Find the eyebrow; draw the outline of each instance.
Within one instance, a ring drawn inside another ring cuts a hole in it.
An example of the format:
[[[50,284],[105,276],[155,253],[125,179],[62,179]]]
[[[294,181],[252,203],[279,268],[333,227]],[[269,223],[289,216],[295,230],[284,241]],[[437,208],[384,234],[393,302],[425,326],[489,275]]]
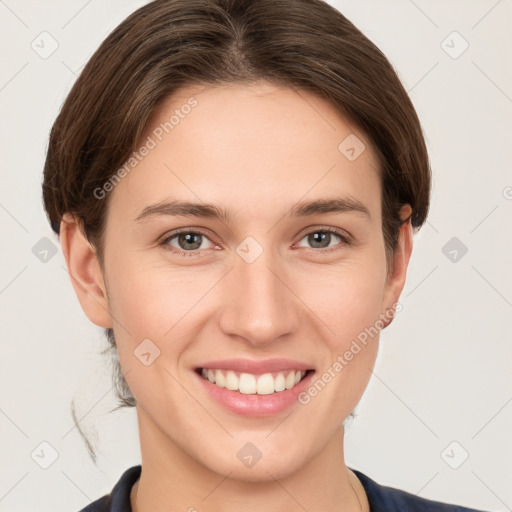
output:
[[[161,216],[179,216],[209,218],[219,219],[228,222],[233,218],[229,211],[212,204],[202,203],[196,203],[185,201],[173,200],[153,204],[145,207],[135,220],[135,222],[139,222],[150,217]],[[361,202],[354,198],[348,196],[341,198],[327,198],[308,201],[302,201],[292,206],[287,216],[302,217],[335,213],[344,213],[348,212],[359,213],[364,215],[371,219],[369,209]]]

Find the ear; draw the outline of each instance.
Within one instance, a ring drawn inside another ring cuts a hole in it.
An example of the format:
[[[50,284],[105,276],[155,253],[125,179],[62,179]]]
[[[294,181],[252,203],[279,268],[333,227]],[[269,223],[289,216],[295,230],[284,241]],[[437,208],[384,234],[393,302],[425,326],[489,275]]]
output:
[[[394,315],[389,320],[389,312],[398,301],[405,284],[407,270],[413,246],[413,231],[410,216],[412,212],[410,205],[406,204],[400,209],[400,217],[403,221],[408,220],[401,225],[399,233],[397,245],[386,281],[383,299],[383,309],[381,312],[384,317],[385,328],[392,322]]]
[[[60,229],[60,242],[72,284],[82,308],[90,321],[101,327],[108,328],[113,327],[109,311],[106,287],[95,249],[86,238],[80,229],[81,224],[73,217],[67,213],[62,218]]]

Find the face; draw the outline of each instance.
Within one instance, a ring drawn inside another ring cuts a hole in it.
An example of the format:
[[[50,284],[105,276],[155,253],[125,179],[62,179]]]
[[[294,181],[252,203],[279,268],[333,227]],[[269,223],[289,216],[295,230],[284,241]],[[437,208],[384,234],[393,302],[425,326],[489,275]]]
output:
[[[365,135],[316,96],[264,83],[181,89],[153,115],[141,143],[149,149],[110,192],[106,231],[104,284],[99,286],[106,294],[105,313],[93,313],[93,300],[83,307],[96,324],[114,328],[122,368],[137,403],[142,449],[157,441],[209,470],[237,479],[269,480],[269,473],[278,478],[294,472],[322,451],[359,401],[367,385],[378,349],[376,329],[386,324],[402,289],[406,263],[388,275],[382,226],[380,180],[377,160]],[[309,370],[296,385],[295,370]],[[262,458],[250,467],[250,456]],[[173,115],[172,128],[162,129]],[[201,368],[210,368],[203,378]]]

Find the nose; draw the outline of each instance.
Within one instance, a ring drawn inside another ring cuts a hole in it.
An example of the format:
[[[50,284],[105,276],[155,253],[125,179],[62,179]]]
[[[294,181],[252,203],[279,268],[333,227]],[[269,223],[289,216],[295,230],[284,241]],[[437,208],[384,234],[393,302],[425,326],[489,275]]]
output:
[[[294,333],[298,328],[300,317],[300,300],[293,294],[293,289],[288,283],[287,275],[284,268],[272,254],[270,250],[266,250],[254,261],[249,263],[241,257],[235,257],[234,267],[226,278],[223,290],[224,296],[223,305],[220,316],[220,328],[225,335],[238,338],[253,346],[263,347],[274,342],[279,338]]]

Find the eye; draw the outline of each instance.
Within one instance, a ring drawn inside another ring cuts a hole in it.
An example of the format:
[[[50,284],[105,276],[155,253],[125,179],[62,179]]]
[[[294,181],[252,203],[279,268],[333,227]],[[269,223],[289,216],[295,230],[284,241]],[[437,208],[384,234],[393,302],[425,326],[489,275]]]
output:
[[[346,234],[335,228],[326,227],[312,231],[302,238],[301,241],[305,239],[309,245],[314,249],[324,250],[337,245],[350,245],[350,237]],[[336,237],[342,242],[340,243],[331,245],[331,242],[335,241]]]
[[[195,256],[201,255],[201,251],[215,247],[215,245],[206,234],[200,231],[195,231],[183,229],[163,238],[158,244],[167,250],[180,255]],[[306,240],[312,249],[318,249],[318,252],[337,250],[337,246],[347,246],[351,244],[351,240],[350,236],[336,228],[328,227],[323,227],[307,233],[301,240]],[[338,239],[339,243],[332,243]]]
[[[211,247],[204,243],[207,239],[213,245],[214,245],[204,233],[197,231],[193,231],[181,230],[183,231],[176,232],[164,238],[158,245],[162,246],[166,249],[172,252],[184,255],[185,254],[192,256],[197,255],[199,251],[207,249]]]

